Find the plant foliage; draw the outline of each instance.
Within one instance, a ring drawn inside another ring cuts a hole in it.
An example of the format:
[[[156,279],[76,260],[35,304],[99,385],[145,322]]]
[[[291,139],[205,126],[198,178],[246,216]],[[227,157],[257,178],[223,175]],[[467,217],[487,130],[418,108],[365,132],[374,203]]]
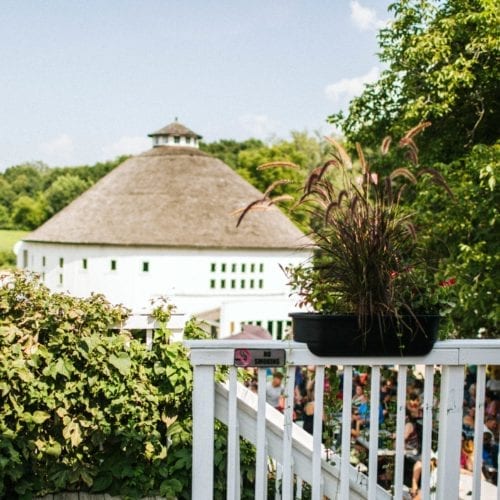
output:
[[[414,137],[430,124],[425,122],[409,131],[398,143],[405,150],[410,167],[394,169],[386,175],[380,175],[372,170],[360,146],[357,146],[360,169],[356,173],[352,161],[342,146],[334,140],[330,140],[334,148],[332,158],[312,171],[306,180],[296,207],[305,207],[310,213],[312,226],[310,236],[316,250],[311,264],[288,270],[292,284],[302,298],[302,305],[308,305],[321,312],[345,312],[357,314],[363,330],[367,321],[387,315],[399,317],[434,312],[437,306],[434,299],[438,285],[434,283],[432,275],[433,267],[420,251],[412,214],[402,203],[405,192],[414,186],[422,176],[427,176],[442,188],[449,191],[448,186],[439,172],[433,169],[420,167]],[[240,214],[239,224],[249,211],[258,207],[268,207],[280,201],[282,197],[272,198],[272,185],[263,198],[252,203]],[[386,138],[380,150],[384,156],[389,151],[390,139]],[[289,166],[276,162],[277,167]]]
[[[179,468],[189,472],[190,454],[191,369],[185,348],[179,343],[169,343],[167,329],[158,329],[152,351],[123,331],[109,331],[125,319],[127,312],[120,307],[113,307],[99,294],[84,300],[61,294],[51,294],[35,277],[18,273],[3,276],[0,286],[0,394],[2,402],[0,417],[0,497],[27,497],[62,491],[80,491],[102,492],[129,497],[139,497],[151,492],[171,497],[188,488],[174,473]]]

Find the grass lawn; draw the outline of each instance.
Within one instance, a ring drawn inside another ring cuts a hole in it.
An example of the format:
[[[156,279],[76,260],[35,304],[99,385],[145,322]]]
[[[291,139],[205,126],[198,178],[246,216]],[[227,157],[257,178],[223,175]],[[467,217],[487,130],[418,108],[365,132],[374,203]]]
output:
[[[5,252],[12,251],[14,244],[18,241],[25,235],[27,234],[27,231],[13,230],[8,230],[0,229],[0,252],[5,251]]]
[[[27,231],[12,230],[8,230],[0,229],[0,269],[7,269],[15,267],[15,257],[13,251],[13,247],[16,242],[20,240],[23,236],[27,234]]]

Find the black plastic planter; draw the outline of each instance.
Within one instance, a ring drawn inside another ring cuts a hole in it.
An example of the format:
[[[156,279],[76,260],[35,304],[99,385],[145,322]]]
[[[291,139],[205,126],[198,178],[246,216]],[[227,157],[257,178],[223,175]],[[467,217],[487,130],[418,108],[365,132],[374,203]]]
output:
[[[357,315],[329,315],[314,313],[290,313],[293,320],[293,335],[295,341],[306,343],[310,351],[318,356],[421,356],[430,352],[437,338],[440,315],[429,315],[403,316],[398,320],[391,316],[365,321],[366,331],[360,330]]]

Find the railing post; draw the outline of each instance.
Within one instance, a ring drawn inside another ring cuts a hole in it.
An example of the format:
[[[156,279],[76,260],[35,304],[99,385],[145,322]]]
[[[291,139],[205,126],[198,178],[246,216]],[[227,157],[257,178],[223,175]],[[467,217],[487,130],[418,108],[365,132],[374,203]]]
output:
[[[459,497],[460,461],[461,437],[463,412],[464,370],[464,365],[443,365],[440,393],[439,431],[438,446],[438,462],[437,471],[438,475],[437,488],[437,500],[447,500]]]
[[[192,464],[192,500],[212,500],[213,496],[214,435],[214,399],[215,395],[214,382],[214,366],[194,365],[193,370],[193,399],[192,403],[193,413],[193,441]]]

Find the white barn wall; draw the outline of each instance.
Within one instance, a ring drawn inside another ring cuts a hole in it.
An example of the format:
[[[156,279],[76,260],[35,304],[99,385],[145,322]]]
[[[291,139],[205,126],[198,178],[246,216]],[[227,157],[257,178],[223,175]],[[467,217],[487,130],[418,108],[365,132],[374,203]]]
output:
[[[191,314],[221,308],[220,333],[224,336],[234,332],[242,321],[256,320],[271,321],[286,320],[288,312],[294,309],[294,303],[288,296],[287,280],[280,267],[304,261],[309,255],[309,251],[271,250],[174,249],[168,248],[42,243],[23,241],[18,250],[18,266],[23,267],[24,251],[28,252],[28,269],[42,275],[44,281],[50,289],[83,297],[95,292],[102,293],[113,303],[121,303],[135,311],[150,310],[150,300],[159,296],[168,296],[180,312]],[[148,262],[149,271],[143,271],[143,262]],[[116,270],[111,270],[111,260],[116,261]],[[83,259],[87,259],[87,269],[83,269]],[[220,288],[224,279],[226,288]],[[240,288],[243,279],[246,288]],[[254,288],[249,288],[252,279]]]

